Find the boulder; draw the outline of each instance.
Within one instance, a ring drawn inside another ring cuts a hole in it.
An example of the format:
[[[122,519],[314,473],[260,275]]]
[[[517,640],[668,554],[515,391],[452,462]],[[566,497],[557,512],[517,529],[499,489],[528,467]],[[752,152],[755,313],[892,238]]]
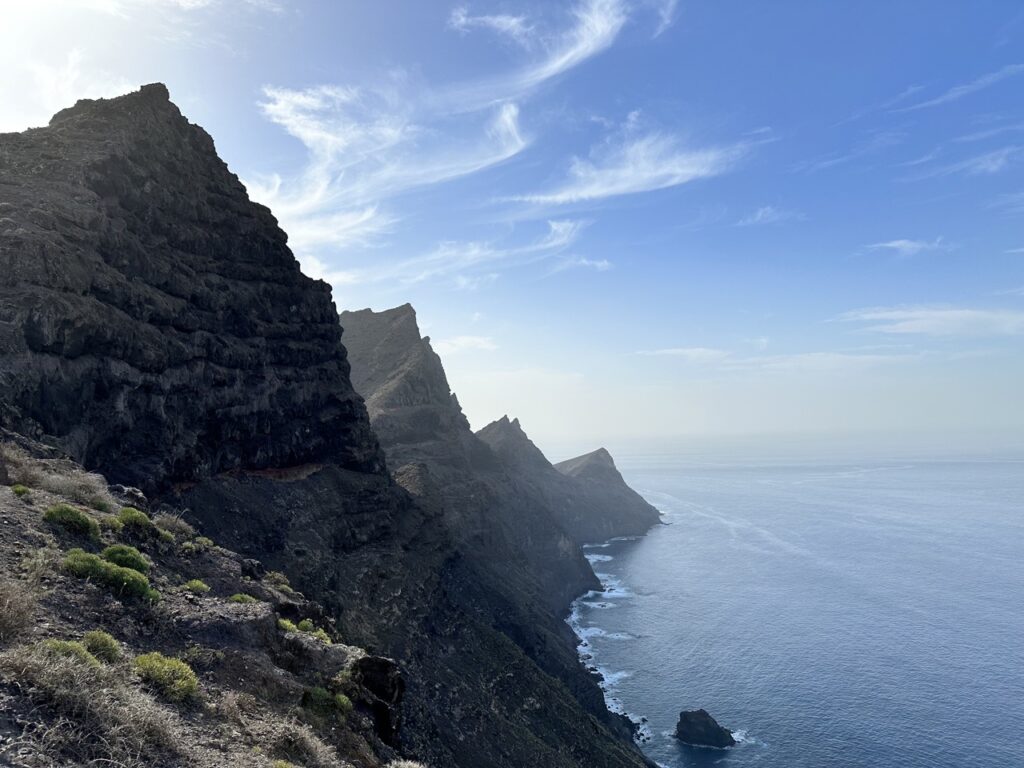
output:
[[[719,725],[711,715],[703,709],[688,711],[681,711],[675,733],[677,739],[692,746],[709,747],[722,749],[734,746],[736,742],[730,730]]]

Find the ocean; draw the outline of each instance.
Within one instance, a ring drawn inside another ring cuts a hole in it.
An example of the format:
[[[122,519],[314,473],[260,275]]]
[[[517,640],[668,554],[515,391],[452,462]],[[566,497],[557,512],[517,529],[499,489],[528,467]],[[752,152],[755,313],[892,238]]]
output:
[[[607,590],[578,599],[569,621],[580,636],[583,658],[602,672],[608,704],[642,722],[643,748],[652,759],[669,768],[716,765],[725,768],[1012,768],[1024,767],[1024,456],[854,459],[725,457],[715,461],[691,455],[618,456],[625,479],[664,513],[664,523],[642,538],[588,546],[586,552]],[[723,751],[682,746],[671,736],[680,710],[704,708],[739,737],[738,747]]]

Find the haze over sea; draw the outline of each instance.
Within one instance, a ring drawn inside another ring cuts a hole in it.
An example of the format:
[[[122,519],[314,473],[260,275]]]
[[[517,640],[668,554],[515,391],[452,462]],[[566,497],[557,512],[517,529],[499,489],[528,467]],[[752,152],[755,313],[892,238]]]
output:
[[[1024,451],[955,456],[922,452],[869,458],[790,448],[784,457],[763,447],[713,456],[696,452],[621,456],[618,463],[627,480],[663,511],[665,523],[643,539],[590,547],[587,553],[610,592],[581,599],[571,620],[586,639],[583,650],[606,675],[608,698],[625,712],[648,718],[646,752],[661,764],[673,768],[716,765],[726,768],[947,768],[1024,766],[1024,461]],[[680,710],[703,708],[744,739],[736,749],[722,751],[684,747],[670,737]]]

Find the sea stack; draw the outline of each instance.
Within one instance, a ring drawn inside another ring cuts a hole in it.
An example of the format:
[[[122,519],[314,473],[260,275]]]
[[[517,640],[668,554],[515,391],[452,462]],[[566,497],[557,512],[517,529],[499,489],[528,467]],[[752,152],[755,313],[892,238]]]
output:
[[[674,736],[679,740],[689,745],[722,749],[734,746],[736,742],[730,730],[719,725],[715,719],[703,709],[688,711],[681,711]]]

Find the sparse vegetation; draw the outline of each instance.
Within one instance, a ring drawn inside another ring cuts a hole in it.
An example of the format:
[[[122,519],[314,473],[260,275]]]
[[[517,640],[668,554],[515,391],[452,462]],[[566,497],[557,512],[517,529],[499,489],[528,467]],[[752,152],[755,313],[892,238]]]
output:
[[[84,663],[75,656],[62,653],[41,643],[14,648],[0,655],[0,677],[16,684],[35,701],[52,709],[60,717],[49,725],[45,735],[46,751],[71,756],[71,764],[141,766],[159,763],[158,755],[177,750],[178,741],[171,713],[159,706],[144,692],[128,683],[121,668]]]
[[[149,561],[134,547],[122,544],[118,544],[107,547],[102,553],[102,558],[110,562],[123,567],[131,569],[143,574],[148,574],[150,567]]]
[[[283,573],[276,571],[270,571],[265,575],[264,580],[272,586],[285,593],[291,595],[297,594],[290,584],[288,577]]]
[[[199,579],[192,579],[185,583],[182,588],[187,591],[197,595],[209,593],[211,588],[206,583]]]
[[[196,532],[193,526],[186,521],[179,515],[162,512],[155,515],[152,519],[153,524],[162,530],[171,533],[178,539],[189,539],[195,536]]]
[[[20,486],[48,492],[100,510],[105,505],[109,510],[112,502],[105,480],[99,475],[85,472],[80,469],[68,466],[64,461],[32,458],[21,449],[8,444],[3,450],[4,456],[8,464],[12,482]]]
[[[80,578],[89,579],[109,588],[118,595],[153,600],[159,599],[158,593],[151,589],[148,578],[135,570],[111,563],[95,555],[76,548],[69,551],[63,561],[64,569],[71,574]]]
[[[43,640],[41,644],[49,653],[74,659],[80,663],[95,667],[99,667],[99,661],[88,649],[82,642],[56,639]]]
[[[283,618],[278,618],[278,626],[282,631],[287,632],[299,632],[299,630],[295,623],[287,619]]]
[[[140,533],[147,533],[152,530],[153,524],[149,517],[143,512],[133,507],[124,507],[119,511],[118,518],[125,529]]]
[[[30,489],[24,485],[20,484],[16,484],[10,487],[15,496],[19,498],[24,498],[30,494]]]
[[[228,598],[230,602],[242,604],[250,604],[259,602],[256,598],[250,595],[242,593],[237,593],[232,595]]]
[[[55,527],[61,528],[75,535],[93,538],[99,538],[99,524],[89,515],[83,511],[65,504],[58,504],[46,510],[43,517],[44,521]]]
[[[26,632],[31,628],[37,605],[37,593],[28,582],[12,580],[0,581],[0,644],[5,644]]]
[[[84,646],[93,656],[101,661],[109,663],[116,663],[122,658],[123,652],[119,642],[107,632],[100,630],[92,630],[84,634],[83,639]]]
[[[272,754],[277,755],[287,763],[296,763],[307,768],[336,768],[340,762],[335,751],[316,735],[308,725],[293,721],[285,721],[275,725],[269,735],[268,751]]]
[[[198,679],[189,665],[179,659],[169,658],[158,652],[153,652],[136,657],[133,668],[142,680],[153,687],[164,697],[173,702],[182,702],[195,696],[198,691]]]

